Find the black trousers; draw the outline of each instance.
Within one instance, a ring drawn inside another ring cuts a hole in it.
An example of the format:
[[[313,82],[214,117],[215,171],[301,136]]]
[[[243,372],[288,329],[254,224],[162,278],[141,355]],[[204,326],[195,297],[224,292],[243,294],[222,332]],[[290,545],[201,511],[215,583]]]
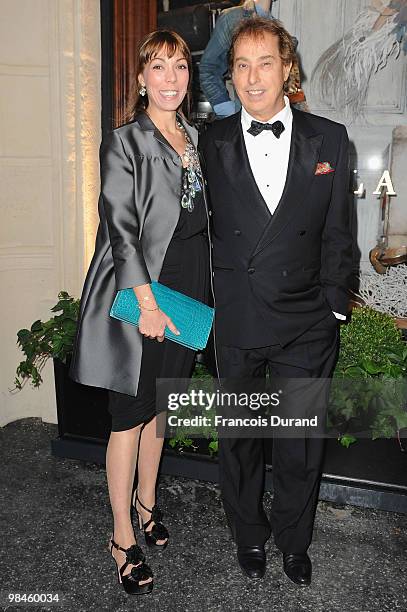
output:
[[[264,544],[273,532],[276,546],[283,552],[305,552],[311,543],[320,479],[325,439],[305,437],[299,438],[275,437],[273,441],[272,468],[274,496],[270,523],[263,508],[264,478],[265,472],[263,438],[235,438],[220,438],[219,444],[220,487],[225,513],[235,541],[238,545]],[[283,348],[279,345],[248,349],[221,345],[217,347],[220,378],[264,377],[268,367],[271,376],[293,378],[330,378],[337,359],[339,340],[339,324],[331,313],[290,344]]]

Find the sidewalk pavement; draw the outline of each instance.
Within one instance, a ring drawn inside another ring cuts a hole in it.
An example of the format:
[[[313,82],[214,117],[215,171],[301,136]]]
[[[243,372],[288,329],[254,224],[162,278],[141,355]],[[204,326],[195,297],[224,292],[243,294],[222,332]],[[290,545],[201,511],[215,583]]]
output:
[[[309,551],[313,564],[313,578],[310,588],[301,588],[291,583],[282,570],[282,557],[271,538],[267,544],[268,567],[263,580],[253,582],[243,575],[236,561],[235,546],[230,537],[221,506],[218,486],[200,481],[166,476],[160,479],[158,501],[164,513],[164,522],[170,532],[170,543],[164,554],[150,552],[140,540],[154,573],[155,585],[151,595],[127,596],[118,582],[114,563],[107,549],[112,523],[104,468],[94,464],[51,457],[50,440],[57,436],[57,427],[33,417],[16,421],[0,429],[0,482],[3,502],[1,506],[1,610],[83,612],[115,612],[133,610],[153,612],[233,612],[237,611],[292,612],[391,612],[407,610],[407,516],[347,506],[341,507],[322,502],[318,504],[313,543]],[[62,603],[38,606],[23,604],[11,608],[6,602],[8,593],[58,593]],[[270,508],[273,498],[266,492],[265,505]]]

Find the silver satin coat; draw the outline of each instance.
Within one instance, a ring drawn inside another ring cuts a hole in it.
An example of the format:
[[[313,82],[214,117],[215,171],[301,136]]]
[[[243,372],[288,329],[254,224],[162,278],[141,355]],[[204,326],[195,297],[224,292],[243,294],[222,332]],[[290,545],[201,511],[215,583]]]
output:
[[[136,327],[117,321],[108,315],[117,290],[141,285],[158,279],[168,246],[179,219],[182,165],[181,159],[145,113],[139,113],[133,122],[116,129],[103,140],[100,149],[101,191],[98,207],[100,222],[97,232],[95,250],[85,282],[82,295],[77,334],[70,370],[70,377],[80,383],[104,388],[135,396],[137,392],[142,352],[142,336]],[[198,132],[179,117],[196,147]]]

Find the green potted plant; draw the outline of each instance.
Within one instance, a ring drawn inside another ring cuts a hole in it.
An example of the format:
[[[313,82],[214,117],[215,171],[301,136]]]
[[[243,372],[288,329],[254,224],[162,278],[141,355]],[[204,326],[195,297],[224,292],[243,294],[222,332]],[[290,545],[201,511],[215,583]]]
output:
[[[400,331],[391,316],[364,306],[354,309],[350,323],[341,327],[341,348],[338,362],[334,374],[334,391],[331,395],[331,404],[329,410],[329,423],[330,427],[339,426],[342,432],[339,438],[342,445],[347,447],[356,440],[355,436],[346,432],[351,421],[360,420],[368,413],[374,399],[375,385],[359,385],[354,381],[401,379],[407,377],[407,346]],[[15,385],[19,390],[28,380],[36,388],[42,383],[41,371],[49,358],[69,365],[76,331],[76,326],[79,310],[79,301],[63,291],[58,294],[58,303],[50,310],[56,314],[45,322],[38,320],[33,323],[29,329],[20,329],[17,334],[17,342],[26,358],[17,366]],[[372,429],[372,438],[398,436],[401,429],[407,428],[407,413],[402,404],[395,406],[394,401],[390,408],[385,405],[376,410],[377,414]],[[198,449],[211,455],[216,454],[218,445],[216,431],[210,430],[197,446],[186,432],[180,431],[169,442],[169,447],[182,451]],[[210,376],[204,365],[197,362],[193,377],[204,378]],[[346,385],[341,384],[345,378],[354,382],[352,390],[347,393]],[[355,394],[355,386],[359,390]]]
[[[64,291],[58,295],[58,302],[52,309],[54,316],[45,322],[35,320],[30,329],[19,330],[17,340],[26,358],[17,367],[16,387],[20,388],[28,381],[36,388],[42,383],[41,372],[47,359],[53,358],[54,365],[59,435],[51,444],[54,455],[104,463],[106,444],[110,430],[110,417],[107,410],[107,394],[105,390],[80,385],[69,378],[68,368],[74,340],[80,302]],[[357,444],[351,444],[352,438],[348,435],[346,424],[354,415],[363,417],[368,410],[367,394],[361,389],[349,412],[349,397],[337,396],[329,412],[333,423],[341,426],[340,445],[335,438],[328,440],[323,470],[325,475],[321,487],[321,499],[353,503],[352,488],[356,482],[362,483],[354,499],[357,506],[362,495],[367,506],[403,509],[405,502],[399,494],[394,503],[391,498],[393,483],[400,492],[400,483],[405,481],[406,466],[402,463],[406,458],[399,451],[394,439],[388,440],[383,437],[394,436],[403,424],[404,415],[389,414],[383,405],[377,412],[378,417],[372,437],[381,436],[378,440],[360,439]],[[390,317],[366,308],[354,309],[351,323],[341,327],[342,347],[334,378],[352,382],[352,378],[375,380],[386,378],[395,380],[406,379],[407,356],[405,343]],[[179,430],[176,436],[167,441],[167,448],[163,458],[162,471],[166,473],[216,482],[218,478],[218,467],[216,459],[218,444],[216,431],[208,429],[200,439],[192,439],[187,432]],[[197,362],[194,376],[200,378],[211,377],[204,365]],[[385,483],[378,493],[369,489],[369,480]],[[266,443],[266,458],[271,463],[271,445]],[[266,484],[270,486],[270,473],[266,473]],[[407,493],[407,481],[404,487]]]
[[[42,381],[41,372],[48,358],[58,359],[64,363],[71,357],[79,310],[79,300],[73,298],[67,292],[63,291],[58,294],[58,302],[51,310],[55,315],[45,322],[38,320],[33,323],[29,329],[22,329],[17,332],[17,343],[26,357],[17,367],[15,383],[17,389],[21,389],[29,380],[34,387],[38,387]]]
[[[201,437],[192,439],[188,428],[178,427],[175,435],[168,440],[168,447],[180,453],[189,452],[194,452],[207,454],[211,457],[216,457],[218,450],[218,438],[216,428],[207,426],[209,427],[200,427]],[[197,362],[192,377],[193,379],[206,380],[213,378],[203,363]],[[187,418],[187,409],[183,409],[183,416]]]
[[[346,431],[354,429],[355,423],[365,423],[371,432],[372,440],[381,437],[388,438],[398,436],[401,429],[407,428],[406,398],[404,393],[407,380],[407,345],[393,318],[388,314],[376,311],[366,305],[353,310],[350,323],[341,328],[341,349],[334,375],[329,412],[329,425],[338,426],[344,433],[339,437],[342,444],[347,447],[357,439]]]
[[[27,382],[37,389],[42,382],[42,369],[49,358],[53,359],[59,437],[51,442],[54,455],[87,459],[90,443],[97,450],[97,459],[103,460],[105,443],[110,430],[110,417],[107,410],[107,394],[105,390],[80,385],[70,379],[68,374],[76,331],[80,302],[63,290],[58,296],[58,301],[51,310],[55,315],[45,322],[38,320],[33,323],[29,329],[20,329],[17,334],[17,343],[26,357],[17,366],[15,385],[20,390]]]

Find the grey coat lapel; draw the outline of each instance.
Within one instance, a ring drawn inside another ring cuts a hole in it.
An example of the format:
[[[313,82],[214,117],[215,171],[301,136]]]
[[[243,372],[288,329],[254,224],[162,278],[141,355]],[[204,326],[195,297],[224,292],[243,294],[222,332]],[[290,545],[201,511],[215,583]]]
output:
[[[155,138],[157,140],[163,145],[167,148],[169,147],[174,153],[176,153],[174,149],[155,125],[149,116],[146,112],[142,112],[137,116],[137,120],[141,128],[146,131],[152,131]],[[195,147],[197,147],[198,139],[198,133],[197,129],[188,122],[181,114],[177,113],[177,117],[180,121],[185,129],[192,142]]]

